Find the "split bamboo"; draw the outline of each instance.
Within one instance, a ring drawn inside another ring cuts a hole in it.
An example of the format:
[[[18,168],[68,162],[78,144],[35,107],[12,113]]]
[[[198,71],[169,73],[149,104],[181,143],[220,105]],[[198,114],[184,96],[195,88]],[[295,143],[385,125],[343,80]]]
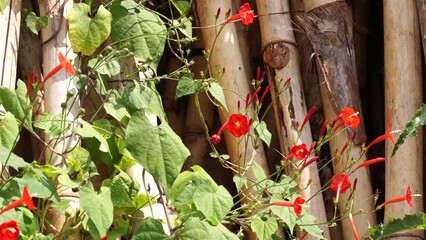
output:
[[[404,129],[406,122],[410,120],[414,114],[417,108],[421,107],[422,99],[422,77],[421,52],[418,17],[415,0],[408,1],[388,0],[383,2],[384,16],[385,84],[385,119],[392,129]],[[391,157],[393,147],[388,141],[386,144],[386,199],[388,200],[399,195],[404,195],[408,186],[411,186],[413,193],[423,194],[423,158],[422,129],[420,128],[418,137],[409,138],[405,142],[399,149],[395,155]],[[400,218],[407,214],[411,214],[423,212],[423,199],[413,197],[414,208],[410,208],[407,204],[390,204],[385,207],[385,222],[391,218]],[[386,239],[424,239],[424,231],[419,231],[411,230],[406,232],[395,234]]]
[[[275,116],[280,142],[280,148],[283,155],[288,155],[292,146],[303,143],[309,146],[313,143],[312,136],[309,124],[305,125],[299,135],[300,122],[304,119],[307,114],[306,105],[304,99],[299,62],[298,51],[296,46],[290,14],[289,1],[269,1],[257,0],[257,7],[259,15],[260,27],[262,39],[263,58],[267,72],[269,82],[273,87],[271,88],[272,98],[277,100],[273,102],[275,112]],[[326,239],[330,239],[330,235],[328,229],[320,181],[316,161],[302,171],[300,176],[299,183],[302,197],[306,199],[311,199],[308,203],[309,207],[309,213],[317,218],[317,222],[323,231]],[[291,77],[291,88],[287,91],[281,93],[285,79]],[[309,236],[305,239],[315,239]]]
[[[56,154],[46,148],[46,159],[52,165],[60,167],[66,167],[66,159],[63,153],[77,145],[79,140],[77,136],[71,134],[71,130],[78,115],[78,111],[80,107],[77,90],[69,74],[65,71],[60,71],[50,79],[44,83],[44,97],[45,111],[49,112],[54,115],[64,112],[66,113],[65,119],[68,130],[60,140],[51,139],[46,135],[46,139],[51,140],[51,147],[55,150]],[[63,53],[65,57],[73,62],[76,56],[71,49],[71,45],[69,41],[65,17],[67,13],[73,6],[73,1],[69,0],[62,1],[52,0],[39,0],[40,15],[45,15],[49,17],[49,24],[42,32],[43,50],[42,48],[43,66],[43,71],[45,75],[59,64],[58,53]],[[55,212],[52,208],[51,215],[47,217],[49,221],[47,230],[52,232],[56,235],[61,233],[65,229],[73,227],[73,217],[66,218],[64,213]],[[70,211],[72,217],[79,205],[79,196],[70,189],[63,186],[58,186],[58,192],[60,197],[70,199]],[[67,239],[80,239],[78,227],[74,229],[74,234]],[[72,93],[72,97],[67,100],[68,93]],[[66,102],[65,112],[61,105]]]
[[[365,134],[356,71],[355,55],[352,40],[352,25],[351,12],[344,1],[327,1],[305,0],[305,15],[300,19],[303,27],[313,47],[316,57],[320,81],[320,88],[325,116],[328,121],[332,122],[340,113],[343,107],[351,107],[360,113],[361,122],[356,131],[357,133],[354,143],[347,156],[340,159],[335,158],[345,144],[350,141],[353,131],[345,131],[333,138],[330,142],[331,153],[333,157],[333,168],[335,174],[343,172],[353,159],[359,159],[359,163],[365,160],[365,157],[361,157],[361,139]],[[362,167],[349,177],[353,183],[356,178],[358,182],[352,211],[357,212],[362,209],[365,213],[354,216],[355,226],[361,236],[368,236],[368,226],[377,224],[375,214],[371,213],[373,209],[372,189],[368,169]],[[343,218],[342,223],[342,229],[345,239],[354,239],[351,224],[348,218]],[[343,216],[348,216],[348,192],[339,197],[339,209]]]
[[[21,0],[10,0],[6,5],[5,9],[0,14],[0,81],[0,86],[4,87],[8,87],[10,89],[15,89],[18,53],[19,41],[19,37],[21,21]]]

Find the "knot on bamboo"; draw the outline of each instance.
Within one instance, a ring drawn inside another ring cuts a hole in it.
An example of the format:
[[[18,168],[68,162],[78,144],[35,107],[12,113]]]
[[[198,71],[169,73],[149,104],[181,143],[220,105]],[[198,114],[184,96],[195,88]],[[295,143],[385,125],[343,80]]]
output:
[[[275,69],[279,69],[283,68],[289,63],[290,59],[290,50],[286,44],[286,41],[282,40],[277,40],[279,41],[270,42],[266,44],[262,51],[263,60],[266,64]]]

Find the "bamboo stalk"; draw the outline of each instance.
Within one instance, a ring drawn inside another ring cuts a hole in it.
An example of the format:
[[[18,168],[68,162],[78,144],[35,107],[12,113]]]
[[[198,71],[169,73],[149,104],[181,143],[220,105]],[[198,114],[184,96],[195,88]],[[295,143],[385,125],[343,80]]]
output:
[[[242,35],[237,33],[237,29],[235,25],[241,23],[231,23],[226,25],[221,33],[218,37],[209,61],[210,72],[211,76],[217,78],[224,91],[229,113],[220,108],[219,114],[222,122],[226,121],[228,114],[237,113],[238,109],[237,105],[238,101],[244,103],[246,94],[250,93],[249,80],[253,79],[251,75],[251,65],[247,43]],[[261,166],[267,175],[269,175],[268,165],[265,158],[265,153],[262,144],[258,141],[254,143],[250,141],[239,143],[239,139],[225,132],[225,138],[231,162],[237,166],[238,174],[247,177],[249,188],[255,178],[250,166],[255,162]],[[222,8],[224,13],[228,9],[233,9],[233,14],[237,10],[232,5],[232,1],[227,0],[211,1],[197,0],[195,3],[197,8],[198,18],[201,26],[209,26],[215,24],[215,16],[218,8]],[[216,34],[220,26],[215,27],[206,27],[202,29],[204,44],[205,48],[212,48]],[[240,196],[244,203],[249,203],[254,196],[250,196],[253,192],[245,192]],[[218,65],[220,69],[225,68],[224,74],[219,78],[215,70]],[[249,107],[247,114],[249,118],[253,118],[253,110]],[[249,234],[249,239],[255,239],[254,234]],[[219,18],[223,20],[223,15]]]
[[[388,0],[383,2],[384,16],[384,36],[385,58],[385,97],[386,101],[385,110],[385,115],[386,121],[394,129],[403,129],[407,121],[411,119],[416,109],[422,105],[422,78],[421,53],[418,18],[417,16],[416,1],[402,1]],[[413,193],[423,194],[423,155],[422,130],[420,127],[419,132],[419,136],[407,139],[397,152],[394,157],[390,157],[393,147],[388,141],[386,145],[386,200],[390,199],[398,195],[403,195],[410,184]],[[395,218],[400,218],[407,214],[411,214],[423,212],[423,200],[420,198],[413,198],[414,207],[410,208],[407,204],[390,204],[385,207],[385,221],[388,221],[390,217]],[[390,239],[424,239],[424,231],[415,231],[413,230],[387,237]],[[420,24],[424,25],[424,21]]]
[[[296,123],[303,120],[307,114],[302,85],[299,63],[298,51],[295,45],[295,39],[292,28],[291,18],[290,14],[271,15],[272,13],[281,12],[285,13],[290,11],[289,5],[288,1],[269,1],[257,0],[257,6],[259,15],[263,16],[259,18],[263,49],[263,56],[267,71],[269,81],[272,86],[271,92],[273,98],[278,100],[273,102],[276,115],[276,120],[280,143],[281,154],[288,155],[291,147],[295,144],[305,143],[308,147],[313,143],[312,136],[309,124],[306,125],[299,136],[298,129],[300,126]],[[306,199],[312,199],[308,202],[310,214],[317,218],[317,223],[325,223],[327,222],[321,188],[316,161],[302,171],[299,181],[300,189],[304,189],[301,193],[302,197]],[[272,65],[267,59],[285,59],[289,57],[289,61],[286,67],[275,66],[276,60]],[[289,77],[292,77],[291,84],[291,89],[281,94],[283,80]],[[327,240],[331,238],[326,224],[321,226]],[[305,239],[315,239],[309,236]]]
[[[0,14],[0,58],[0,86],[7,87],[10,89],[15,89],[18,52],[21,18],[21,0],[10,0],[3,11]]]
[[[49,17],[49,23],[47,27],[42,30],[43,50],[43,71],[45,75],[59,64],[58,52],[62,52],[68,59],[73,59],[77,56],[72,52],[70,42],[69,42],[65,16],[72,7],[74,1],[40,0],[39,4],[41,15],[45,15]],[[64,110],[61,105],[66,102],[65,113],[69,113],[65,115],[66,127],[77,118],[80,106],[76,88],[70,76],[66,71],[60,71],[50,79],[44,83],[45,110],[54,115],[61,114]],[[64,213],[52,211],[48,217],[50,224],[54,227],[49,230],[55,233],[55,235],[59,234],[65,229],[73,226],[73,217],[66,218]],[[71,134],[71,130],[68,130],[65,134],[62,139],[58,141],[54,140],[51,143],[56,152],[63,153],[77,145],[79,140],[75,135]],[[67,198],[71,200],[69,210],[74,214],[79,206],[79,196],[70,189],[59,185],[57,190],[60,196],[68,196],[62,198]],[[66,160],[65,156],[55,154],[46,149],[46,159],[53,165],[66,168]],[[74,233],[67,239],[75,239],[80,238],[79,230],[75,229]],[[70,90],[74,94],[67,102],[67,95]],[[64,136],[70,134],[70,138]],[[45,139],[49,139],[48,135]]]
[[[323,1],[305,0],[304,3],[308,8],[304,16],[300,18],[302,25],[307,35],[313,46],[316,55],[317,65],[320,71],[320,88],[323,104],[325,116],[328,121],[332,121],[341,111],[342,107],[351,107],[360,112],[361,122],[357,130],[357,137],[354,142],[353,146],[350,150],[348,157],[340,159],[334,159],[333,166],[335,174],[343,172],[353,159],[359,159],[359,162],[363,162],[366,157],[359,157],[361,153],[361,139],[365,134],[362,112],[358,87],[354,55],[354,51],[352,43],[352,21],[349,9],[344,1],[328,1],[325,5]],[[354,204],[353,211],[357,212],[358,210],[363,209],[366,213],[361,214],[354,216],[355,227],[363,237],[368,235],[368,227],[376,224],[375,213],[369,213],[374,209],[373,204],[371,184],[368,169],[362,168],[350,176],[351,182],[357,179],[358,183],[354,200]],[[352,132],[345,131],[335,137],[330,142],[330,146],[333,159],[337,154],[350,139],[353,134]],[[348,218],[342,219],[342,228],[345,239],[354,239],[350,222]],[[339,199],[339,208],[341,213],[346,217],[348,213],[347,206],[349,193],[345,193]]]

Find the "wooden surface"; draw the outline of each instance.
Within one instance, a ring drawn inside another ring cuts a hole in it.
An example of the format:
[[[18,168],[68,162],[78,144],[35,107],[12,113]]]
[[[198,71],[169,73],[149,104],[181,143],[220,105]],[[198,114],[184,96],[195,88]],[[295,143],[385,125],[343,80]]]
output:
[[[277,100],[273,102],[276,117],[275,117],[280,143],[281,154],[288,155],[292,146],[303,143],[309,146],[313,143],[312,134],[308,123],[304,128],[299,137],[297,130],[307,113],[304,97],[299,62],[299,54],[295,42],[290,14],[271,15],[271,13],[278,12],[289,12],[290,10],[288,1],[273,0],[271,1],[258,0],[257,5],[258,13],[263,16],[259,18],[262,41],[263,56],[269,83],[273,86],[271,90],[272,98]],[[323,223],[327,222],[317,165],[315,161],[302,171],[299,181],[300,188],[305,190],[300,193],[304,199],[309,199],[313,197],[307,204],[309,205],[309,213],[316,217],[318,223]],[[291,88],[280,94],[282,88],[285,80],[291,76]],[[326,238],[330,240],[330,236],[327,225],[322,225],[321,228],[324,232]],[[315,239],[308,235],[305,239]]]
[[[7,87],[10,89],[15,89],[18,54],[19,40],[21,20],[21,0],[9,0],[4,10],[0,14],[0,72],[0,86]]]
[[[392,129],[404,129],[406,123],[414,114],[416,109],[420,107],[422,103],[422,76],[421,53],[419,26],[416,5],[416,1],[412,0],[408,1],[388,0],[383,2],[384,16],[384,37],[385,59],[385,117]],[[408,138],[405,142],[399,149],[394,157],[390,157],[393,147],[388,141],[386,144],[386,198],[387,200],[400,195],[404,195],[408,185],[410,185],[413,193],[423,194],[423,157],[422,128],[419,128],[419,137]],[[407,214],[411,214],[423,212],[423,199],[419,197],[413,197],[414,208],[410,208],[407,203],[391,204],[385,207],[385,222],[390,218],[400,218]],[[387,239],[414,239],[413,235],[424,238],[424,231],[408,231],[412,236],[400,237],[391,237]]]
[[[320,87],[325,116],[328,121],[332,122],[341,111],[342,107],[351,107],[360,113],[361,122],[357,130],[357,137],[348,157],[333,160],[333,168],[335,174],[343,172],[353,157],[361,162],[365,160],[365,157],[359,157],[361,153],[361,139],[365,134],[362,112],[356,74],[354,50],[352,40],[352,22],[350,10],[347,6],[345,2],[336,1],[322,6],[319,1],[316,8],[313,8],[302,17],[300,18],[302,26],[312,44],[316,55],[317,65],[320,72]],[[369,211],[373,210],[372,191],[369,174],[367,168],[361,168],[349,177],[352,183],[356,177],[358,179],[357,192],[355,196],[354,211],[361,209],[365,211]],[[368,227],[376,224],[375,213],[366,213],[354,216],[355,225],[361,235],[365,237],[368,233]],[[333,157],[342,149],[343,145],[351,139],[354,131],[344,131],[330,141],[330,151]],[[348,218],[342,219],[342,228],[345,239],[354,239],[351,226]],[[347,215],[346,205],[349,192],[345,193],[339,199],[339,208],[341,212]]]

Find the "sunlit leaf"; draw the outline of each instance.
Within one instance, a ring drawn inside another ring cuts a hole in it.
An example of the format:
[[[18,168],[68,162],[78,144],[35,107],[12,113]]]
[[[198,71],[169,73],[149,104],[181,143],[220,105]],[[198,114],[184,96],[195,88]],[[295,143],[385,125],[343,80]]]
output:
[[[384,225],[380,224],[369,229],[370,235],[367,239],[381,240],[393,234],[401,231],[413,229],[422,230],[426,230],[426,214],[424,213],[414,215],[407,215],[401,219],[389,219],[388,223]]]
[[[276,220],[273,218],[271,218],[255,216],[252,220],[250,225],[252,230],[256,233],[257,238],[260,240],[268,240],[274,232],[276,232],[278,228],[278,224]]]
[[[95,16],[90,16],[90,6],[84,3],[76,3],[70,11],[66,17],[69,23],[69,35],[71,43],[72,48],[74,52],[80,52],[86,55],[92,55],[99,46],[107,39],[110,34],[112,17],[111,13],[101,5],[99,7],[97,11]]]
[[[227,108],[226,102],[222,87],[217,83],[216,82],[212,82],[208,90],[211,95],[220,103],[222,107],[224,107],[226,111],[228,111]]]

